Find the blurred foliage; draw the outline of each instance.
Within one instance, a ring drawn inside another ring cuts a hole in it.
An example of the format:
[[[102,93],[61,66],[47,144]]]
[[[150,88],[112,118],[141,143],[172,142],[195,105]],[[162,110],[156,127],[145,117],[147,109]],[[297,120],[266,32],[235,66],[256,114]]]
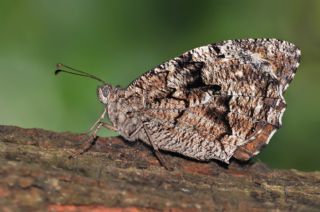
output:
[[[58,61],[95,74],[115,85],[127,86],[131,81],[146,71],[161,63],[190,49],[210,43],[228,39],[255,37],[274,37],[292,42],[301,48],[303,58],[295,79],[285,95],[288,105],[283,121],[284,125],[275,135],[269,145],[257,158],[277,168],[294,168],[304,170],[320,170],[320,140],[318,135],[320,124],[320,101],[319,97],[320,85],[319,77],[320,57],[320,0],[307,0],[233,1],[229,0],[221,1],[174,1],[164,0],[160,1],[146,0],[129,1],[119,0],[97,0],[41,1],[5,0],[0,2],[0,123],[28,127],[37,127],[59,131],[83,132],[93,123],[103,110],[103,106],[97,101],[96,93],[97,81],[66,75],[54,78],[53,72]],[[107,135],[112,132],[102,134]]]

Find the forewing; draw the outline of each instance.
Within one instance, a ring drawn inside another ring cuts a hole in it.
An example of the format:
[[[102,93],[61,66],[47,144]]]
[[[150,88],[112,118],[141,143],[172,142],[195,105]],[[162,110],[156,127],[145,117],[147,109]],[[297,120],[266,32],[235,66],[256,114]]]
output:
[[[155,143],[162,149],[180,153],[200,160],[217,159],[227,162],[232,155],[241,160],[248,159],[258,152],[262,146],[268,142],[273,134],[281,125],[281,118],[286,106],[283,94],[291,81],[299,64],[300,52],[294,45],[287,42],[274,39],[246,39],[240,40],[227,41],[197,48],[190,51],[159,66],[148,72],[132,83],[127,89],[126,95],[129,99],[131,95],[140,96],[144,103],[143,114],[152,134]]]

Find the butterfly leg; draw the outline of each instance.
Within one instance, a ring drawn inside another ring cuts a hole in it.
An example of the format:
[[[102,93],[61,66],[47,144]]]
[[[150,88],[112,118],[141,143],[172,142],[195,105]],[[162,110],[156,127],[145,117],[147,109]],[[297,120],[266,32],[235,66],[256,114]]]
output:
[[[117,131],[117,128],[110,124],[105,122],[100,122],[102,125],[102,127],[106,128],[113,131]]]
[[[87,133],[88,134],[92,132],[96,127],[100,122],[101,124],[101,120],[104,118],[107,111],[106,108],[105,108],[103,112],[96,122],[91,126]]]
[[[104,127],[111,130],[116,131],[118,130],[113,126],[105,122],[100,122],[101,118],[100,117],[99,122],[97,122],[92,126],[96,128],[94,128],[89,130],[89,132],[93,130],[94,130],[90,136],[90,138],[83,143],[83,145],[80,150],[69,156],[69,158],[74,158],[79,155],[80,155],[89,150],[98,137],[97,134],[97,133],[101,127]]]
[[[107,111],[106,108],[105,108],[103,112],[96,122],[94,123],[86,133],[87,134],[89,134],[89,139],[86,140],[83,144],[82,148],[78,151],[77,151],[68,157],[70,158],[74,158],[79,155],[82,154],[88,150],[96,140],[97,138],[97,133],[98,131],[101,127],[102,126],[109,129],[114,130],[116,129],[113,126],[103,122],[101,120],[104,118]]]
[[[130,134],[130,137],[134,137],[139,131],[140,133],[140,131],[144,126],[144,124],[142,124],[142,125],[138,127],[135,131]]]
[[[103,124],[104,123],[99,122],[96,126],[95,130],[93,132],[90,136],[89,139],[88,139],[85,141],[80,149],[71,155],[70,154],[69,159],[77,157],[77,156],[82,154],[90,149],[93,144],[97,139],[98,138],[97,135],[98,130],[100,129]]]
[[[160,163],[164,168],[168,170],[173,170],[169,166],[168,167],[158,148],[153,141],[151,137],[151,134],[150,134],[148,129],[144,123],[143,126],[143,127],[148,139],[148,140],[152,147],[156,156]]]

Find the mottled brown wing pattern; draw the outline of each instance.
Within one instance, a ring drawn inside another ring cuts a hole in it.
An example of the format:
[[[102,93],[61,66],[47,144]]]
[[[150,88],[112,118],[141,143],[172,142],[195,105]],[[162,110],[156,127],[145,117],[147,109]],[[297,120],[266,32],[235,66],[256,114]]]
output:
[[[201,160],[217,159],[226,162],[233,156],[241,160],[246,160],[258,153],[261,147],[269,141],[273,134],[281,125],[282,114],[287,106],[282,95],[292,80],[299,64],[300,50],[290,43],[273,39],[244,39],[226,41],[194,49],[151,70],[132,83],[127,89],[126,98],[135,95],[140,97],[144,101],[144,106],[139,112],[143,113],[144,121],[151,133],[152,138],[159,149],[180,153],[189,157]]]

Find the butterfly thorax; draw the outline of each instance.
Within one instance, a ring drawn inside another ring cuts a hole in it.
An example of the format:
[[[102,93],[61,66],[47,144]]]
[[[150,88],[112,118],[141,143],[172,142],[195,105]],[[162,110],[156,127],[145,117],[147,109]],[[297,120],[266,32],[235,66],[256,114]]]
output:
[[[141,127],[142,123],[141,116],[139,116],[139,108],[136,108],[135,105],[142,105],[136,102],[136,104],[132,104],[132,101],[140,101],[132,98],[125,98],[125,90],[121,89],[115,89],[111,90],[108,96],[108,102],[106,106],[108,113],[109,118],[113,125],[124,138],[130,141],[138,140],[139,133],[135,133]]]

